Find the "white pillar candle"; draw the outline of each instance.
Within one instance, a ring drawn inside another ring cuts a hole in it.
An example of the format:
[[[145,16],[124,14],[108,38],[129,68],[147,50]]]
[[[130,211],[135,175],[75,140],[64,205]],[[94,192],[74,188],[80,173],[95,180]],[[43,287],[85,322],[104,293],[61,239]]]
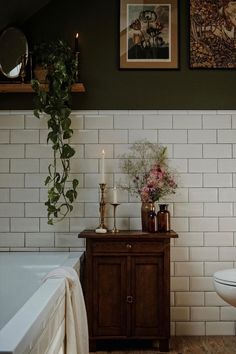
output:
[[[113,189],[113,203],[116,204],[117,204],[117,189],[115,186]]]
[[[106,151],[102,150],[101,166],[101,183],[105,183],[105,152]]]

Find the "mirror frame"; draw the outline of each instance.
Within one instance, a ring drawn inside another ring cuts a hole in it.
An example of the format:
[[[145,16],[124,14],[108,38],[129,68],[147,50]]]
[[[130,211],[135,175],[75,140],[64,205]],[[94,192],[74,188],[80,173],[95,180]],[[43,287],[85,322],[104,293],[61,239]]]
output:
[[[17,62],[15,68],[19,66],[19,73],[16,75],[12,76],[8,73],[5,72],[0,61],[0,72],[6,77],[11,80],[12,79],[19,78],[21,73],[22,67],[23,64],[25,67],[28,61],[29,53],[29,47],[27,39],[23,31],[17,27],[11,26],[3,30],[0,35],[0,40],[1,42],[1,38],[6,34],[6,32],[13,29],[19,32],[25,40],[25,60],[24,62],[21,60],[18,65]]]

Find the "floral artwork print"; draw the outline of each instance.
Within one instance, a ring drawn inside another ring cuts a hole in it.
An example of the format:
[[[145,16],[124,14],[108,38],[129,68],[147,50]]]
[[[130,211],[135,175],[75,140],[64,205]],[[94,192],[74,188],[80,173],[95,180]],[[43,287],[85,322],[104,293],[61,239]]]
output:
[[[222,0],[190,0],[190,64],[191,68],[236,68],[236,1]]]
[[[170,60],[170,18],[170,13],[171,5],[159,5],[149,4],[145,5],[131,4],[127,4],[127,24],[128,34],[127,38],[128,42],[127,60],[135,61],[142,60]]]
[[[178,24],[179,0],[120,0],[120,69],[177,69],[179,66],[178,43]]]

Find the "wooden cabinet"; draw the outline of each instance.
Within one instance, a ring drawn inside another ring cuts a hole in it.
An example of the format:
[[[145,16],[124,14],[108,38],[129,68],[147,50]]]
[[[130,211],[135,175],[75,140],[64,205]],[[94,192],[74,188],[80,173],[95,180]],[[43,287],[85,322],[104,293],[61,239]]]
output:
[[[169,346],[170,328],[170,239],[177,236],[176,232],[160,233],[149,233],[138,231],[125,231],[115,234],[110,233],[104,234],[97,234],[92,231],[83,231],[79,237],[86,238],[85,271],[85,281],[84,285],[86,306],[87,308],[91,350],[94,350],[97,340],[112,339],[147,339],[154,340],[159,339],[161,351],[167,351]]]

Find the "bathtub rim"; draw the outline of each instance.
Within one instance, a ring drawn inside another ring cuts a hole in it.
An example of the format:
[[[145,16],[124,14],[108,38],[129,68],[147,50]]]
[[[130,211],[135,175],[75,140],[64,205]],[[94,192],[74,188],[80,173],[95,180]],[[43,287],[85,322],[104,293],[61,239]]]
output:
[[[32,296],[27,301],[5,325],[0,331],[0,354],[20,354],[30,352],[35,342],[35,337],[44,329],[46,324],[45,320],[48,316],[49,312],[53,311],[62,297],[65,293],[65,280],[61,277],[56,279],[48,279],[43,283],[40,286]],[[65,263],[61,264],[61,266],[70,266],[79,271],[80,262],[83,256],[84,252],[62,252],[68,254],[68,258]],[[48,256],[51,253],[58,254],[58,252],[45,252]],[[35,256],[35,253],[42,255],[44,252],[32,252]]]

